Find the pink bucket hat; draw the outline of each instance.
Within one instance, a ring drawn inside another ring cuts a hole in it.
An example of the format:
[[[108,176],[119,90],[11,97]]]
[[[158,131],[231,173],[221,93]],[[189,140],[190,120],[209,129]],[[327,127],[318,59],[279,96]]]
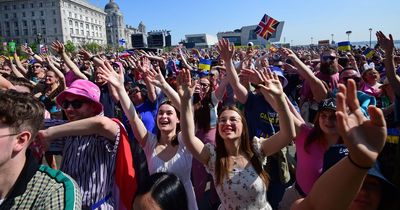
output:
[[[65,99],[66,95],[70,94],[75,95],[81,96],[89,100],[94,102],[96,105],[96,114],[100,114],[103,110],[103,106],[100,102],[100,91],[99,87],[95,84],[87,80],[79,79],[71,83],[70,87],[62,92],[56,97],[56,102],[60,107],[63,103]]]

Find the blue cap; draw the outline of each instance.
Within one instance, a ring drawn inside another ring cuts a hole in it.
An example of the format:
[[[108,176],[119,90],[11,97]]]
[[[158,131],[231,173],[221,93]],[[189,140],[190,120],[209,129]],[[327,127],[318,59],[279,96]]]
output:
[[[285,87],[286,87],[287,83],[288,85],[288,81],[285,77],[283,71],[280,67],[275,66],[271,66],[270,68],[273,73],[275,73],[275,74],[283,79],[283,83],[282,86]]]

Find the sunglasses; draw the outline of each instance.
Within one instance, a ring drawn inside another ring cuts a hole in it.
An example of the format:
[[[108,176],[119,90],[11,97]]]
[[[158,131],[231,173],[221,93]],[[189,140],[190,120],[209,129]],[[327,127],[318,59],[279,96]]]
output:
[[[63,110],[64,109],[68,109],[70,106],[71,105],[73,109],[80,109],[83,105],[83,104],[88,102],[89,101],[79,100],[75,100],[71,101],[65,100],[64,101],[62,105]]]
[[[327,61],[332,61],[336,59],[336,57],[334,56],[322,56],[322,60]]]
[[[132,89],[134,90],[129,91],[128,95],[132,95],[137,93],[141,91],[137,89]]]
[[[35,68],[39,68],[43,66],[34,65],[33,67]]]

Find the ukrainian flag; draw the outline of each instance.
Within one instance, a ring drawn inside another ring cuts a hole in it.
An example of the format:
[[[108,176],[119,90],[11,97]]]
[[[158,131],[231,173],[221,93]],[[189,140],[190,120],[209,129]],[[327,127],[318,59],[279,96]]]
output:
[[[209,71],[211,68],[211,64],[213,62],[209,59],[200,59],[199,65],[199,69],[203,71]]]
[[[363,56],[364,54],[367,59],[371,59],[375,54],[375,51],[373,49],[369,48],[367,48],[367,49],[363,51]]]
[[[349,41],[345,41],[343,42],[339,42],[338,45],[338,50],[345,51],[351,51],[351,46]]]

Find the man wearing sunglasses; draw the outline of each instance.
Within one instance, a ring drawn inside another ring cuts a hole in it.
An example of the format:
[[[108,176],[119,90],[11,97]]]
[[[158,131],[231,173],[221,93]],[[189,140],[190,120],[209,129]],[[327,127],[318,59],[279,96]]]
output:
[[[67,117],[69,123],[52,127],[40,132],[40,139],[45,140],[47,144],[53,142],[51,149],[61,150],[63,157],[60,170],[74,178],[77,182],[82,193],[82,208],[92,208],[111,209],[115,208],[115,200],[111,193],[114,186],[114,179],[116,156],[120,138],[120,127],[118,123],[107,117],[103,117],[103,106],[100,102],[100,90],[97,85],[87,80],[78,79],[73,82],[69,88],[59,94],[56,99],[57,104],[61,106]]]
[[[69,176],[59,171],[51,169],[50,167],[37,164],[28,148],[33,141],[44,120],[44,108],[41,103],[28,93],[20,93],[14,90],[0,91],[0,194],[0,209],[81,209],[81,194],[79,188],[74,180]]]

